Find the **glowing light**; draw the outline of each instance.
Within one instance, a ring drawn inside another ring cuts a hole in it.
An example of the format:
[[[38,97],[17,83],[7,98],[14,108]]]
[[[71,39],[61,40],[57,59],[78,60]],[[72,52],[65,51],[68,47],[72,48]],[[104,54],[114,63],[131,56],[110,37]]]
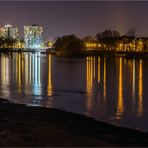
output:
[[[133,106],[135,103],[135,59],[133,59],[133,74],[132,79],[133,77],[132,83],[133,81],[132,86],[132,91],[133,95],[132,93],[133,99]]]
[[[7,88],[7,90],[2,88],[4,87],[3,86],[8,85],[9,85],[10,81],[9,76],[9,60],[6,56],[5,54],[1,54],[1,83],[3,84],[1,87],[1,91],[3,94],[3,96],[7,98],[8,96],[9,98],[10,92]]]
[[[1,76],[1,80],[2,84],[8,85],[9,81],[9,62],[7,57],[5,56],[7,55],[2,54],[1,61],[2,65],[1,63],[2,69],[1,73],[2,72]]]
[[[92,111],[93,105],[91,93],[92,94],[93,77],[93,57],[87,57],[86,64],[86,78],[87,76],[86,83],[87,97],[86,106],[87,110],[86,115],[90,116]]]
[[[22,91],[22,85],[21,72],[21,64],[22,66],[21,61],[21,54],[18,54],[18,93],[21,93]]]
[[[100,83],[100,57],[98,57],[98,83]]]
[[[48,96],[52,96],[52,84],[51,71],[51,55],[48,55],[48,89],[47,87],[48,91],[47,89],[48,95]]]
[[[139,69],[139,91],[138,98],[139,96],[138,103],[138,112],[137,116],[140,116],[138,117],[142,116],[143,112],[143,77],[142,79],[143,75],[142,64],[142,60],[140,60]]]
[[[122,78],[122,58],[120,58],[119,61],[119,78],[118,83],[119,81],[118,92],[118,100],[116,108],[116,119],[120,119],[122,115],[124,110],[123,101],[123,93]]]
[[[27,85],[29,80],[28,76],[29,72],[29,68],[28,64],[29,64],[28,58],[28,54],[25,54],[25,82]]]
[[[39,57],[40,53],[36,53],[36,54],[31,55],[33,56],[32,63],[32,68],[33,72],[32,73],[33,81],[34,87],[33,85],[34,94],[37,95],[41,95],[40,82],[40,72],[41,74],[40,67],[40,63],[41,65],[40,60],[40,55]]]
[[[24,26],[24,33],[25,47],[28,48],[33,48],[38,49],[42,48],[43,44],[42,34],[43,32],[43,28],[41,26],[35,25],[31,25],[33,26]]]
[[[105,100],[106,98],[106,58],[104,58],[104,74],[103,87],[103,96]]]
[[[31,84],[32,78],[32,66],[31,61],[32,63],[32,58],[30,54],[29,55],[29,75],[30,73],[29,77],[29,81]]]
[[[88,48],[93,49],[97,47],[99,47],[100,49],[101,45],[100,43],[90,42],[85,42],[85,47]]]

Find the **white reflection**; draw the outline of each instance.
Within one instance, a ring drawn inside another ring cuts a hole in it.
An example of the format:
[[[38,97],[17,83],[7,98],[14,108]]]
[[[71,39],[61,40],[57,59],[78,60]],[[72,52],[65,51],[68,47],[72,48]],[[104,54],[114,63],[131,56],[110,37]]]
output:
[[[32,74],[33,86],[33,90],[35,95],[41,95],[41,91],[40,84],[41,86],[40,81],[40,72],[41,74],[40,66],[41,62],[40,64],[40,53],[39,52],[37,53],[32,55]]]

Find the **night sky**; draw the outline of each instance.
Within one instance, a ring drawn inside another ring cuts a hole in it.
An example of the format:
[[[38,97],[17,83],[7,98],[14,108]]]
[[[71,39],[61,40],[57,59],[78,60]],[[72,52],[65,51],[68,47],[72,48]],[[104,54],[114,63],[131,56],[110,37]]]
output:
[[[46,1],[42,2],[36,1],[29,2],[29,1],[24,2],[20,1],[14,2],[0,2],[0,24],[1,26],[7,23],[14,24],[12,25],[18,26],[21,31],[21,36],[22,34],[24,25],[38,24],[44,27],[44,35],[45,39],[55,38],[55,37],[74,33],[80,37],[83,37],[87,35],[94,35],[107,29],[115,29],[122,33],[120,34],[125,34],[129,28],[134,26],[138,28],[137,35],[148,36],[148,2],[126,2],[128,1],[121,2],[117,1],[113,2],[105,2],[97,1],[91,2],[85,1],[87,2],[81,1],[82,2],[76,1],[71,1],[67,2],[61,1],[56,2]]]

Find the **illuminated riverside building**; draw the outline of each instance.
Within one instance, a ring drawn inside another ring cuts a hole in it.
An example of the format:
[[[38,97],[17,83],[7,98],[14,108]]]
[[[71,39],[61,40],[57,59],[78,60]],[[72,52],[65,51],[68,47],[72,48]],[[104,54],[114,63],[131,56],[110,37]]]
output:
[[[129,39],[127,36],[126,38],[122,38],[118,40],[114,46],[108,45],[104,43],[98,42],[84,42],[85,48],[85,50],[102,50],[109,51],[107,50],[112,51],[110,50],[117,51],[128,51],[135,52],[148,51],[148,38],[141,38]]]
[[[43,47],[43,38],[42,40],[43,28],[41,26],[35,25],[31,25],[33,26],[24,26],[24,34],[25,48],[34,48],[38,49]]]
[[[84,43],[87,50],[96,49],[100,48],[101,46],[101,44],[100,43],[92,42],[86,42]]]
[[[0,36],[4,38],[14,39],[18,39],[19,38],[19,34],[18,27],[13,26],[12,24],[6,24],[5,26],[1,27],[0,28]]]

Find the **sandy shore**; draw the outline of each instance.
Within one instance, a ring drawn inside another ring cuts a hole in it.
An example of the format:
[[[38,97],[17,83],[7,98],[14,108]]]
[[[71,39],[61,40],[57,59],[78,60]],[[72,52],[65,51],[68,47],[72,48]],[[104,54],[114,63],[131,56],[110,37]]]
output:
[[[143,132],[138,131],[125,128],[118,127],[102,122],[95,121],[94,119],[83,116],[55,109],[51,109],[39,107],[27,107],[24,105],[14,104],[2,99],[0,101],[0,146],[42,146],[148,146],[148,134]]]

